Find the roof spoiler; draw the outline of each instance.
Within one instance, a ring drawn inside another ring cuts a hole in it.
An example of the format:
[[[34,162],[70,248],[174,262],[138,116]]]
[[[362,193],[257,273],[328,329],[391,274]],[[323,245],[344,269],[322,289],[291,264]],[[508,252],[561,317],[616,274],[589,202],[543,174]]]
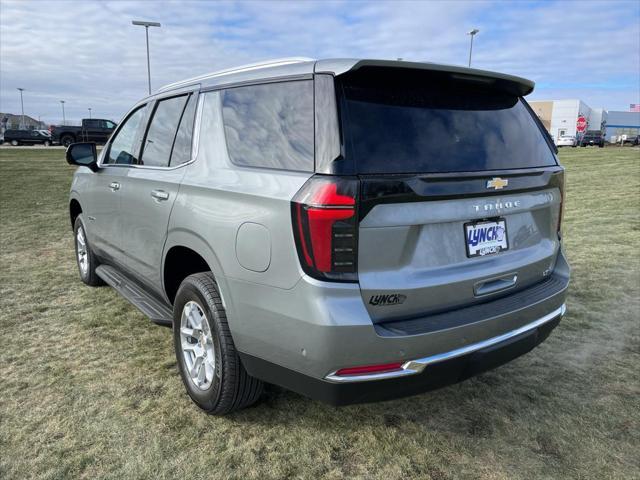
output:
[[[529,94],[534,90],[535,84],[533,81],[520,77],[495,72],[450,65],[446,65],[424,62],[391,61],[389,60],[359,60],[349,68],[346,68],[342,71],[336,71],[335,76],[342,75],[368,67],[377,67],[432,71],[436,72],[449,73],[453,79],[460,81],[466,81],[491,85],[495,88],[518,96],[525,96]]]

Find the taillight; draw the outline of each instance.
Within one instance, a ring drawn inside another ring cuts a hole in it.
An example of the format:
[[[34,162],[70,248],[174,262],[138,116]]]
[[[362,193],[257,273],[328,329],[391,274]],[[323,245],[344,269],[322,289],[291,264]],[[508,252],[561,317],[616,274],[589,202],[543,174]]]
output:
[[[560,203],[558,217],[557,232],[559,239],[562,239],[562,222],[564,213],[565,203],[565,195],[566,187],[565,172],[562,172],[562,176],[560,186]]]
[[[301,265],[306,274],[322,280],[357,282],[357,208],[358,180],[350,177],[336,177],[316,175],[310,178],[297,193],[292,200],[292,220],[295,239]]]

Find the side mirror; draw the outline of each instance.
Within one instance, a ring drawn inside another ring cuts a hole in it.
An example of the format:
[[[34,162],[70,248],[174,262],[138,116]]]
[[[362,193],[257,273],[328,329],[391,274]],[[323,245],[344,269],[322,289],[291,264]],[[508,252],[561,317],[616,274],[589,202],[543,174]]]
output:
[[[97,161],[97,156],[96,143],[74,143],[69,146],[66,151],[66,160],[71,165],[84,166],[89,168],[94,172],[98,170]]]

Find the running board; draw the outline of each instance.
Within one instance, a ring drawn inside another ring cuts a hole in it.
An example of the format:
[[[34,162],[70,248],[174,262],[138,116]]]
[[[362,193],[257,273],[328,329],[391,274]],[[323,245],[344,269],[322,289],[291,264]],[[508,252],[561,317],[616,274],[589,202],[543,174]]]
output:
[[[101,265],[96,268],[96,274],[103,280],[154,322],[161,325],[171,326],[173,322],[173,315],[171,307],[167,304],[157,299],[148,293],[136,282],[113,267],[108,265]]]

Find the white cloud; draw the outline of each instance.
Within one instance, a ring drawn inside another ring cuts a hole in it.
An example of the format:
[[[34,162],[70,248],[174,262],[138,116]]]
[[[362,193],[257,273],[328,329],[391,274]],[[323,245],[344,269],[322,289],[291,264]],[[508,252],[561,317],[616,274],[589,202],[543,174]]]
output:
[[[25,88],[25,113],[56,123],[61,118],[60,99],[66,100],[67,118],[78,119],[87,115],[87,107],[92,107],[94,115],[117,119],[138,99],[146,94],[146,57],[143,28],[131,26],[131,19],[147,19],[162,22],[161,29],[150,28],[152,87],[213,70],[260,59],[285,56],[401,58],[459,64],[466,64],[469,37],[464,33],[474,26],[481,30],[474,44],[474,66],[532,77],[540,86],[534,97],[579,97],[596,107],[623,108],[629,103],[640,103],[640,2],[541,2],[366,2],[344,1],[316,2],[161,2],[24,2],[0,0],[0,111],[20,112],[18,86]]]

